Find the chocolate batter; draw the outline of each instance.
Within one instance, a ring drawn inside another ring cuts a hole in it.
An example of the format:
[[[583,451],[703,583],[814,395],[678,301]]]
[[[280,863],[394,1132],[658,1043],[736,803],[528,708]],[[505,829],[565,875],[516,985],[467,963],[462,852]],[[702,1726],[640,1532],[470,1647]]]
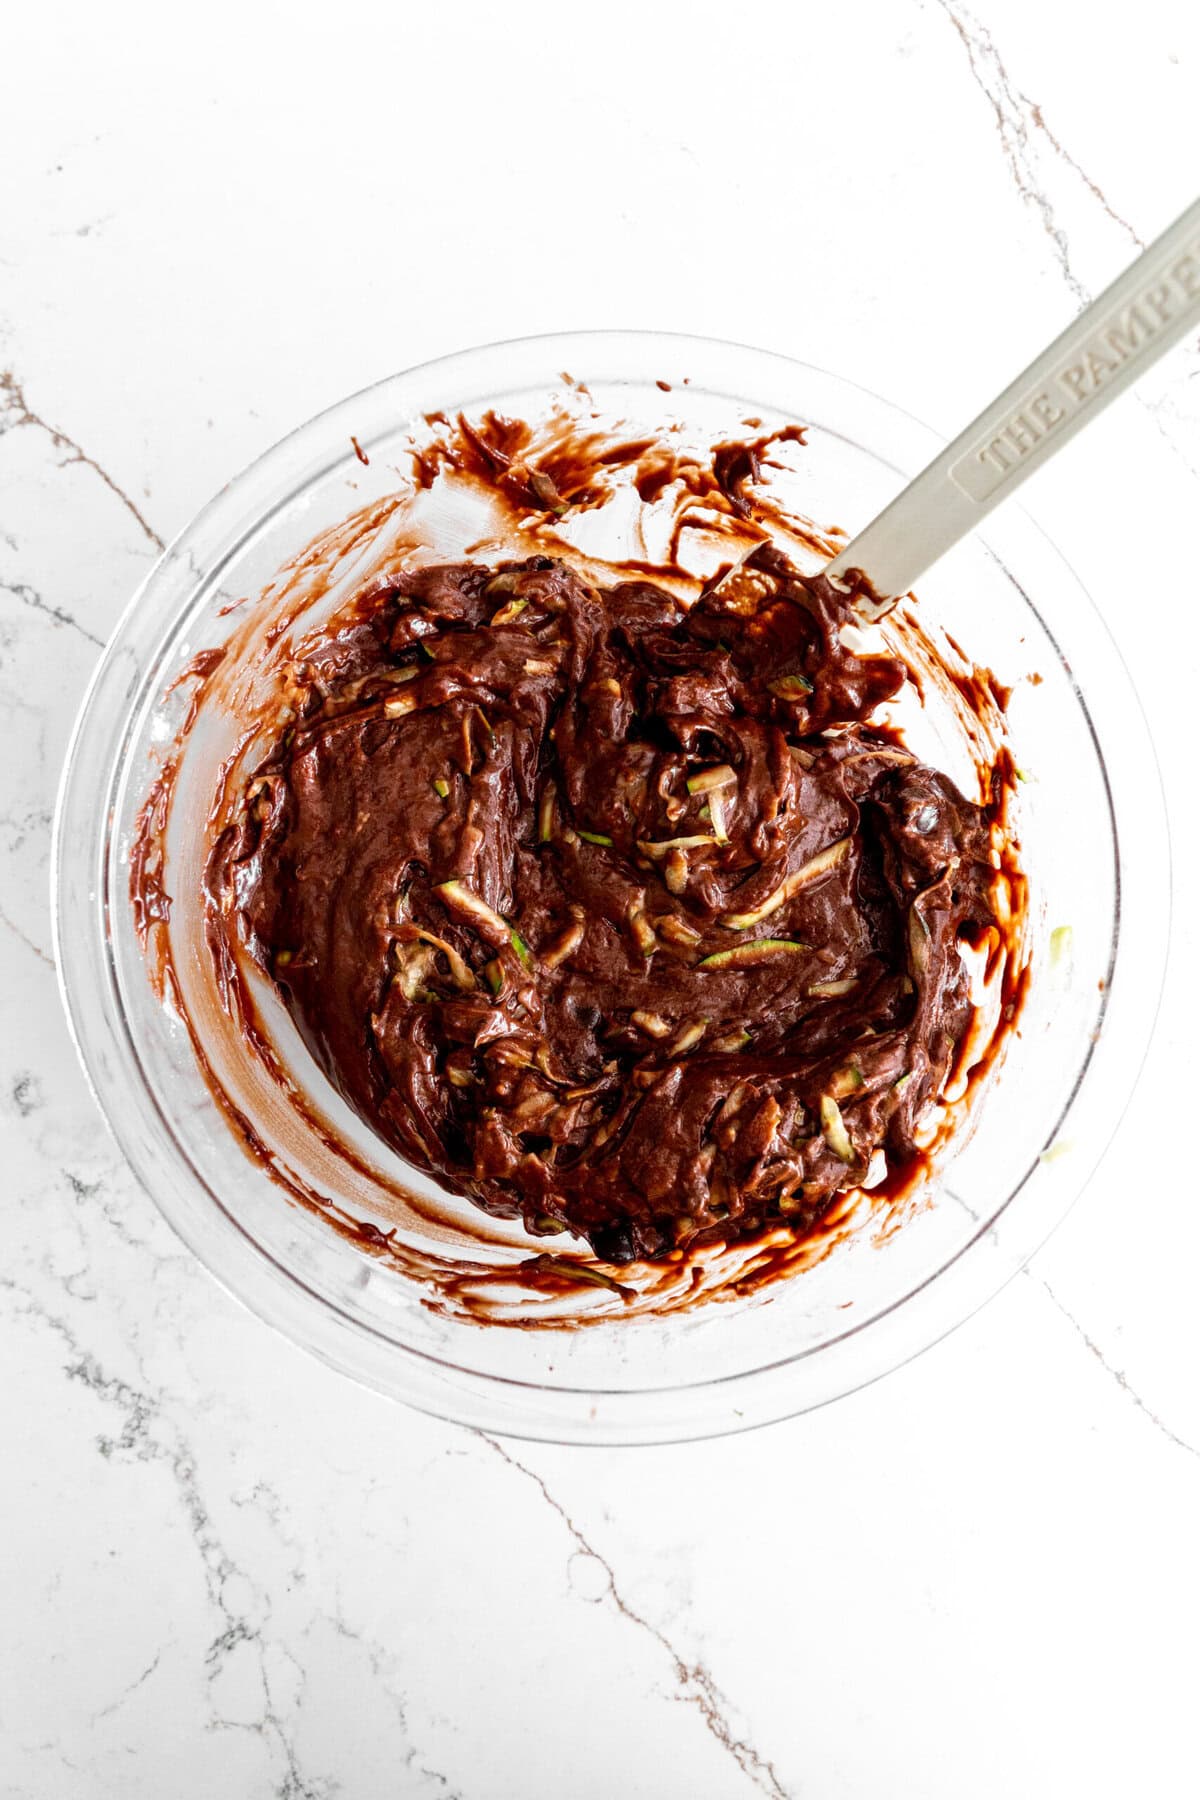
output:
[[[542,1236],[574,1230],[609,1264],[661,1256],[684,1244],[745,1237],[770,1224],[811,1231],[838,1192],[914,1162],[918,1119],[940,1092],[973,1013],[960,941],[978,943],[992,921],[991,816],[867,719],[904,677],[899,661],[853,654],[840,639],[853,598],[763,546],[688,608],[641,580],[596,590],[560,559],[418,568],[358,602],[296,674],[293,716],[248,784],[238,818],[216,841],[207,868],[211,945],[234,932],[276,982],[305,1038],[344,1096],[390,1145],[453,1189]]]

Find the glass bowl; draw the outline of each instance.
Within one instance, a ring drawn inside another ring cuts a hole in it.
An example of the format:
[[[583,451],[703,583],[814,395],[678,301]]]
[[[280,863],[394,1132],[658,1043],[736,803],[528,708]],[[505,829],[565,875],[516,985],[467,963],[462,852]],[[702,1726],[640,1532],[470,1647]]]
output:
[[[543,337],[468,351],[389,378],[302,426],[225,487],[167,550],[132,601],[98,665],[75,728],[59,793],[52,876],[59,978],[76,1045],[99,1105],[129,1162],[172,1226],[219,1280],[255,1312],[339,1369],[420,1409],[493,1432],[579,1443],[666,1442],[741,1430],[821,1405],[895,1368],[961,1322],[1024,1263],[1083,1189],[1119,1119],[1148,1044],[1162,981],[1169,916],[1169,862],[1161,789],[1148,732],[1122,661],[1077,579],[1047,539],[1011,505],[920,583],[921,610],[1014,689],[1008,724],[1022,782],[1021,837],[1031,888],[1031,981],[1019,1027],[962,1144],[940,1171],[927,1203],[893,1233],[867,1233],[763,1295],[661,1318],[615,1319],[575,1331],[484,1327],[430,1311],[419,1286],[287,1202],[278,1184],[239,1145],[207,1088],[185,1029],[156,996],[134,931],[128,861],[136,819],[177,721],[166,696],[191,659],[234,628],[230,601],[258,593],[318,531],[395,486],[407,432],[431,411],[540,413],[568,370],[606,412],[656,421],[683,411],[713,438],[738,433],[746,416],[808,427],[803,472],[809,516],[855,531],[942,447],[936,435],[880,399],[820,369],[740,346],[665,334],[606,332]],[[353,1212],[355,1194],[332,1196]]]

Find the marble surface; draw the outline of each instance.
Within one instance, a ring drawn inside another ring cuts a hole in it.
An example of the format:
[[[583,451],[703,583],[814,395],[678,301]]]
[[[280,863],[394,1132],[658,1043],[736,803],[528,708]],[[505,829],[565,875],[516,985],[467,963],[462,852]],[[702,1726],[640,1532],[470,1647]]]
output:
[[[735,1441],[639,1452],[578,1451],[497,1442],[408,1413],[318,1366],[229,1301],[175,1241],[107,1138],[77,1068],[58,1003],[46,900],[54,786],[74,711],[106,635],[159,548],[227,477],[300,419],[394,368],[480,340],[578,325],[643,324],[755,341],[849,374],[952,430],[1191,197],[1200,33],[1185,0],[1148,0],[1110,25],[1058,0],[863,0],[746,11],[741,34],[713,4],[562,6],[216,5],[185,15],[161,6],[23,6],[7,24],[0,155],[0,1107],[4,1176],[0,1229],[0,1794],[8,1799],[506,1797],[994,1797],[1195,1793],[1200,1421],[1200,1208],[1172,1096],[1195,1069],[1194,703],[1200,666],[1194,526],[1200,501],[1200,348],[1184,347],[1027,489],[1030,507],[1084,577],[1149,701],[1175,830],[1177,927],[1159,1030],[1139,1088],[1101,1173],[1045,1251],[983,1314],[906,1370],[824,1412]]]

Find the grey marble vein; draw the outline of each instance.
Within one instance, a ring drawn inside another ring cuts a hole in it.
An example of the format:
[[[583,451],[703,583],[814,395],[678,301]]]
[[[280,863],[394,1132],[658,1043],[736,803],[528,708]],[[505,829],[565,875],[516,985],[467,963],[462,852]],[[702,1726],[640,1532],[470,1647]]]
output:
[[[104,640],[94,634],[63,608],[46,601],[29,583],[0,580],[0,590],[11,595],[23,605],[47,618],[54,624],[72,629],[98,648],[104,648]]]
[[[294,1740],[303,1704],[289,1717],[273,1687],[269,1653],[283,1658],[295,1674],[301,1695],[308,1676],[304,1664],[281,1636],[270,1633],[271,1596],[257,1585],[251,1570],[236,1560],[215,1527],[204,1497],[192,1442],[171,1417],[172,1395],[147,1383],[135,1346],[129,1346],[140,1366],[137,1382],[111,1374],[82,1343],[72,1325],[12,1278],[0,1277],[0,1291],[8,1294],[16,1309],[57,1336],[66,1353],[63,1372],[117,1412],[116,1429],[96,1437],[96,1451],[104,1458],[163,1465],[169,1473],[197,1553],[207,1598],[218,1627],[202,1653],[203,1672],[210,1697],[209,1730],[246,1731],[259,1737],[281,1767],[274,1791],[277,1800],[331,1800],[341,1785],[335,1778],[305,1770]],[[388,1669],[386,1649],[336,1609],[317,1613],[339,1636],[358,1645],[395,1716],[407,1746],[398,1764],[443,1800],[465,1800],[447,1776],[429,1763],[411,1737],[407,1705]],[[258,1717],[250,1722],[224,1717],[213,1689],[227,1666],[243,1645],[253,1656],[262,1698]],[[266,1519],[279,1542],[297,1555],[292,1577],[301,1586],[306,1578],[299,1564],[304,1548],[287,1529],[282,1499],[268,1483],[259,1480],[249,1494],[231,1502],[240,1509],[253,1505]],[[93,1724],[118,1712],[155,1674],[172,1644],[163,1644],[140,1674],[92,1716]],[[78,1204],[94,1204],[103,1193],[104,1184],[63,1172]],[[106,1218],[132,1248],[148,1248],[102,1206]],[[50,1268],[47,1272],[75,1299],[70,1279]],[[239,1585],[251,1595],[248,1603],[230,1595]]]
[[[31,1070],[22,1070],[12,1080],[10,1086],[10,1098],[19,1117],[27,1118],[45,1106],[45,1100],[39,1077]]]
[[[1192,1456],[1200,1460],[1200,1448],[1180,1436],[1153,1410],[1131,1384],[1124,1371],[1116,1366],[1070,1311],[1047,1282],[1029,1267],[1024,1272],[1042,1289],[1063,1317],[1068,1321],[1093,1357],[1132,1402],[1169,1441]]]
[[[7,930],[29,951],[48,967],[53,969],[57,966],[53,957],[39,946],[35,941],[28,937],[24,931],[0,908],[0,926]]]
[[[1039,148],[1043,145],[1075,176],[1087,194],[1134,248],[1145,248],[1145,240],[1130,221],[1114,207],[1100,185],[1072,153],[1047,120],[1044,108],[1014,81],[992,34],[971,11],[951,0],[935,0],[963,43],[973,80],[991,107],[1001,149],[1015,186],[1023,201],[1035,211],[1051,244],[1060,273],[1080,306],[1088,304],[1094,294],[1078,273],[1068,235],[1040,172]],[[1166,443],[1194,475],[1200,471],[1168,426],[1164,402],[1139,393],[1135,396]],[[1179,354],[1196,355],[1196,344]]]
[[[1038,214],[1068,286],[1082,306],[1091,297],[1071,265],[1071,248],[1050,200],[1039,180],[1029,146],[1035,108],[1029,97],[1014,86],[990,32],[964,8],[951,4],[951,0],[936,0],[962,41],[974,80],[995,115],[996,129],[1008,168],[1022,200]]]
[[[132,1231],[117,1208],[109,1199],[105,1180],[102,1176],[90,1181],[84,1179],[69,1168],[65,1166],[62,1173],[77,1208],[99,1213],[112,1235],[128,1248],[150,1253],[157,1268],[171,1260],[193,1269],[194,1260],[189,1253],[180,1251],[173,1256],[161,1255],[153,1249],[146,1238]]]
[[[282,1717],[272,1690],[264,1625],[252,1623],[245,1610],[230,1600],[227,1593],[235,1576],[257,1596],[252,1576],[236,1563],[215,1529],[205,1502],[195,1456],[188,1440],[167,1414],[169,1397],[107,1372],[65,1319],[42,1304],[30,1290],[8,1277],[0,1277],[0,1288],[11,1296],[17,1311],[35,1320],[58,1337],[69,1358],[64,1366],[68,1378],[79,1382],[117,1415],[117,1430],[97,1436],[96,1449],[105,1459],[122,1458],[163,1465],[170,1474],[197,1553],[208,1599],[219,1625],[203,1656],[209,1689],[231,1653],[243,1643],[255,1653],[262,1696],[259,1717],[249,1725],[225,1719],[213,1704],[210,1729],[248,1729],[258,1735],[283,1765],[275,1792],[278,1800],[332,1800],[337,1783],[303,1772],[295,1745],[293,1727]],[[284,1644],[273,1646],[295,1662]],[[304,1671],[296,1665],[303,1684]]]
[[[387,1698],[405,1738],[410,1738],[408,1710],[403,1697],[394,1684],[387,1666],[388,1656],[384,1647],[364,1630],[353,1628],[348,1624],[339,1608],[329,1615],[329,1621],[338,1636],[358,1646],[364,1653],[372,1675]],[[466,1800],[460,1791],[452,1786],[447,1776],[420,1759],[419,1752],[411,1743],[403,1759],[404,1767],[414,1774],[436,1784],[442,1800]]]
[[[35,852],[40,853],[47,845],[54,815],[51,807],[35,806],[24,812],[0,812],[0,828],[8,834],[4,847],[10,855],[15,854],[32,838]]]
[[[1041,106],[1022,94],[1022,98],[1029,107],[1030,116],[1035,128],[1043,134],[1061,160],[1073,170],[1110,220],[1122,230],[1135,248],[1144,249],[1146,241],[1126,217],[1115,209],[1101,187],[1065,146],[1046,120]]]
[[[737,1735],[728,1718],[730,1703],[703,1662],[690,1662],[661,1629],[634,1608],[621,1593],[611,1563],[594,1547],[540,1475],[512,1454],[499,1440],[484,1431],[475,1432],[509,1467],[518,1471],[536,1486],[548,1506],[558,1515],[582,1555],[596,1560],[608,1582],[608,1595],[619,1614],[650,1637],[666,1652],[686,1702],[696,1707],[708,1731],[762,1793],[788,1800],[788,1794],[774,1766],[746,1739]]]
[[[166,1646],[161,1646],[145,1669],[117,1695],[113,1701],[93,1714],[91,1721],[92,1725],[117,1713],[128,1701],[157,1671],[166,1652]]]
[[[0,372],[0,423],[5,431],[22,427],[33,427],[47,434],[55,449],[67,452],[64,465],[81,464],[93,470],[134,518],[147,540],[161,553],[165,548],[165,542],[152,527],[137,504],[106,469],[100,464],[73,438],[58,427],[50,423],[28,406],[22,385],[13,372],[9,370]]]

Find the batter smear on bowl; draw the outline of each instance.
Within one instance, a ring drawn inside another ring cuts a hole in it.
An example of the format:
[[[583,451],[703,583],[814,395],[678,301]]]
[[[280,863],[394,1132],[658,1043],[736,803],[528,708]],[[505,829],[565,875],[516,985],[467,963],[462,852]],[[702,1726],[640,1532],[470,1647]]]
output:
[[[778,549],[764,544],[687,604],[646,579],[600,587],[567,556],[408,569],[354,602],[293,675],[288,719],[257,763],[207,860],[209,932],[247,949],[278,986],[311,1050],[353,1107],[396,1151],[458,1192],[537,1235],[581,1234],[603,1261],[619,1264],[786,1225],[800,1235],[815,1228],[841,1191],[894,1179],[920,1160],[919,1121],[944,1088],[974,1018],[966,946],[982,949],[1004,932],[994,913],[996,806],[977,806],[870,717],[904,682],[904,663],[846,647],[854,594],[798,572]]]

